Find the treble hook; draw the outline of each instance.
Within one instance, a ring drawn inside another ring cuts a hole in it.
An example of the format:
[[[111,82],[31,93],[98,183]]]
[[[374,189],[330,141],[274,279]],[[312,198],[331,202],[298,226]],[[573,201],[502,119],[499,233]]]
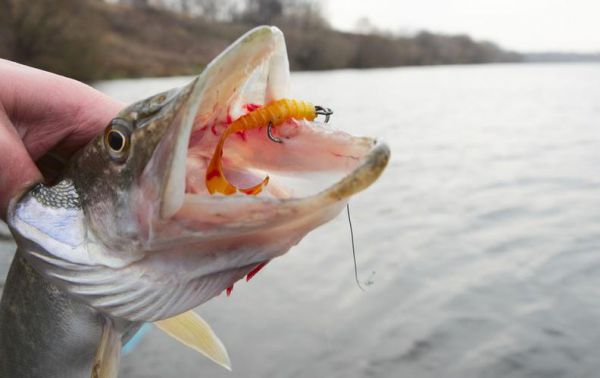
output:
[[[273,136],[272,131],[273,125],[270,121],[267,130],[268,138],[272,141],[278,143],[283,143],[282,139],[281,139],[277,137]]]
[[[315,105],[315,110],[316,114],[325,116],[325,123],[328,123],[330,118],[330,117],[333,113],[332,109],[323,107],[318,105],[316,107]]]
[[[321,115],[325,116],[325,123],[329,123],[330,117],[333,113],[332,109],[320,106],[316,105],[318,106],[315,106],[315,112],[317,115]],[[271,121],[270,121],[268,125],[267,132],[268,138],[272,141],[278,143],[283,143],[283,140],[273,135],[273,125]]]

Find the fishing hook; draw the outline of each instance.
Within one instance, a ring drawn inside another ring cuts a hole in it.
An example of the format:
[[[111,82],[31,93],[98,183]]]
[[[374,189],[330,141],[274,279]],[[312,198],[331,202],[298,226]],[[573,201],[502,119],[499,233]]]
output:
[[[315,107],[315,111],[317,115],[324,115],[325,117],[325,123],[328,123],[330,119],[330,117],[333,113],[332,109],[323,107],[318,105],[316,106]]]
[[[272,141],[278,143],[283,143],[282,139],[281,139],[277,137],[273,136],[272,131],[273,125],[270,121],[267,130],[268,138]]]
[[[315,112],[317,115],[321,115],[325,116],[325,123],[328,123],[333,112],[332,109],[324,107],[318,105],[316,106],[315,107]],[[270,121],[267,130],[268,138],[272,141],[278,143],[283,143],[283,140],[273,135],[273,125]]]

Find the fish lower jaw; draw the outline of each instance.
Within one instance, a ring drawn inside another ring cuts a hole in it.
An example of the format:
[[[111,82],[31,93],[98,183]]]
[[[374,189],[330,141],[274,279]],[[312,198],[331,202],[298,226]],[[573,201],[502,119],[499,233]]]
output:
[[[253,196],[238,194],[230,196],[201,193],[185,193],[182,208],[167,222],[171,227],[170,233],[180,238],[189,238],[190,243],[199,238],[209,241],[245,235],[249,237],[263,238],[267,242],[280,239],[286,246],[295,244],[294,236],[301,235],[334,217],[340,211],[351,196],[371,185],[385,169],[390,157],[390,150],[385,143],[372,141],[371,148],[350,171],[336,175],[334,180],[329,179],[323,188],[300,194],[273,176],[263,195]]]

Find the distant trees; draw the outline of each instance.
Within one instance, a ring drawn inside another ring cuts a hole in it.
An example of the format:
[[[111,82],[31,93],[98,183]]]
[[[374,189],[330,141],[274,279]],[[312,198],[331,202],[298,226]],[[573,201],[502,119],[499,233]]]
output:
[[[161,1],[159,0],[160,7],[170,10],[193,16],[201,16],[209,20],[228,20],[232,18],[232,14],[236,13],[239,1],[233,0],[185,0]]]
[[[448,36],[435,34],[427,32],[419,32],[413,39],[415,47],[418,51],[418,57],[415,63],[421,65],[444,64],[488,63],[493,62],[514,61],[518,56],[504,51],[494,44],[487,42],[479,42],[473,41],[468,35],[460,35]]]
[[[55,72],[61,73],[85,80],[93,78],[96,71],[99,46],[98,30],[94,14],[90,7],[93,0],[0,0],[0,38],[1,42],[0,51],[0,56],[26,64],[44,69],[51,69]]]
[[[183,13],[188,14],[196,15],[200,14],[209,19],[214,20],[219,19],[222,14],[224,9],[228,8],[227,4],[222,0],[180,0],[180,6]]]
[[[464,35],[445,35],[423,32],[413,35],[397,35],[382,32],[366,18],[360,22],[360,32],[354,33],[341,32],[331,29],[318,0],[0,0],[0,57],[6,58],[80,79],[89,80],[99,77],[158,76],[196,73],[229,44],[252,26],[259,24],[275,24],[285,32],[290,64],[294,70],[389,67],[412,65],[455,64],[519,61],[522,56],[501,49],[492,43],[475,41]],[[114,6],[115,1],[127,7]]]
[[[240,0],[114,0],[112,1],[131,6],[135,8],[156,8],[175,12],[193,16],[200,16],[212,20],[217,20],[230,19],[232,14],[237,7],[236,4]]]
[[[320,3],[316,0],[117,0],[118,2],[138,8],[154,7],[194,16],[201,16],[210,20],[232,20],[254,24],[287,24],[292,23],[303,26],[328,25],[321,13]]]
[[[150,0],[122,0],[121,2],[125,4],[131,5],[131,6],[139,8],[147,8],[151,7],[151,5]]]
[[[242,7],[238,10],[238,14],[234,15],[235,19],[253,24],[275,24],[285,29],[288,28],[316,29],[328,28],[329,26],[322,14],[322,10],[319,2],[315,0],[245,0]]]
[[[283,15],[284,6],[282,0],[248,0],[242,15],[242,19],[253,23],[262,24],[268,23],[279,18]]]

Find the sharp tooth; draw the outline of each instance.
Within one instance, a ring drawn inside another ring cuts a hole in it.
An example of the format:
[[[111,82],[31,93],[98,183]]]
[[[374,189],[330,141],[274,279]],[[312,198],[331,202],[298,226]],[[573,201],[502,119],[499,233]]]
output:
[[[290,77],[289,64],[286,47],[285,40],[282,33],[279,29],[275,29],[274,34],[274,41],[275,45],[274,52],[269,63],[269,73],[266,91],[266,102],[289,97],[290,87]]]
[[[164,190],[163,197],[163,202],[161,210],[161,216],[167,218],[171,216],[177,212],[183,204],[185,191],[186,160],[188,152],[188,147],[195,118],[199,94],[194,92],[188,101],[192,105],[188,105],[179,128],[173,131],[176,139],[173,145],[173,152],[171,168],[167,176],[167,183]]]
[[[269,63],[266,62],[261,65],[253,72],[245,83],[242,89],[232,103],[230,111],[234,119],[246,113],[245,105],[250,104],[265,104],[265,96],[269,70]]]

